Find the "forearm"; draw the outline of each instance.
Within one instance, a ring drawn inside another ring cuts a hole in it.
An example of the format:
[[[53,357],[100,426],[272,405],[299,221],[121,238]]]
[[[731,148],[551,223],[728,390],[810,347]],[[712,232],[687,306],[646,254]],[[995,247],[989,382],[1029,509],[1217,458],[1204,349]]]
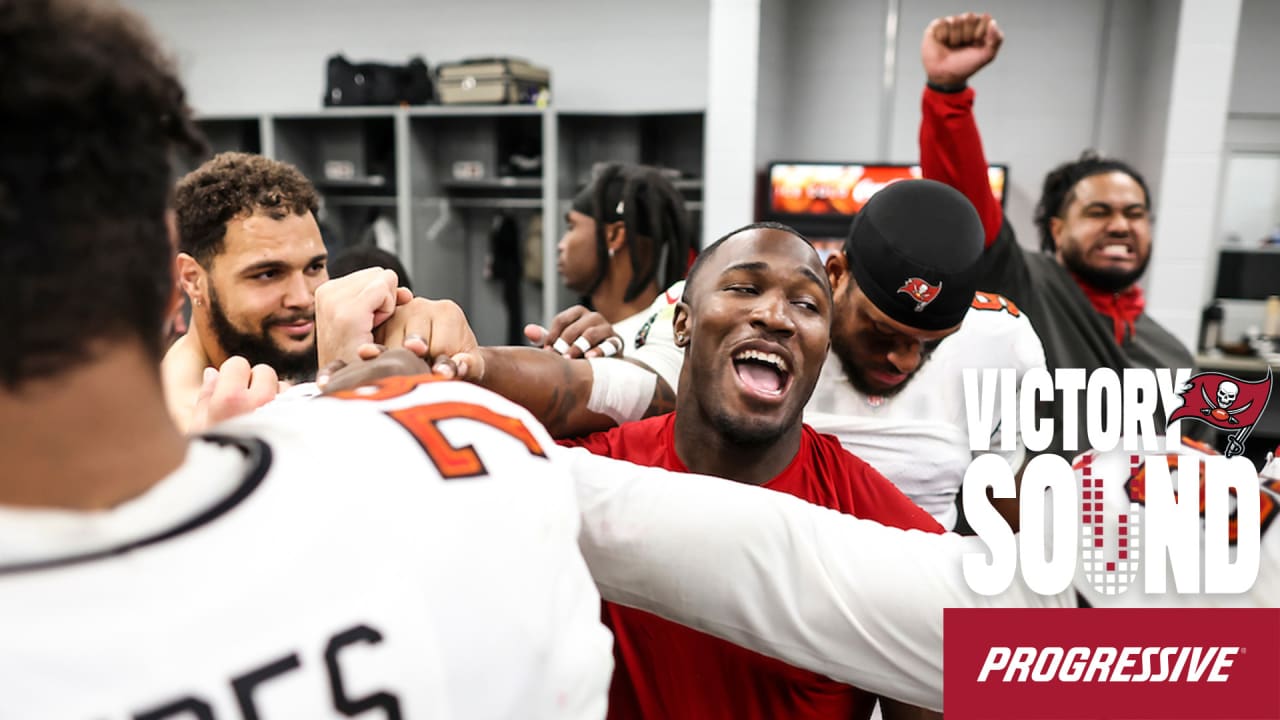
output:
[[[482,347],[478,349],[484,361],[484,373],[478,384],[501,395],[526,408],[543,424],[554,438],[573,437],[608,429],[616,424],[606,415],[586,410],[593,383],[593,373],[586,360],[572,360],[538,347],[499,347]]]
[[[974,92],[971,87],[955,93],[945,93],[926,87],[922,100],[922,120],[919,137],[922,174],[925,178],[939,181],[954,187],[967,197],[977,210],[986,231],[986,243],[989,247],[998,235],[1003,219],[1001,207],[992,194],[988,174],[988,164],[973,112]]]
[[[541,422],[555,438],[579,437],[614,427],[619,422],[605,412],[588,409],[596,380],[592,362],[607,363],[623,363],[628,361],[618,359],[588,360],[572,359],[538,348],[508,347],[485,347],[477,349],[484,359],[484,375],[477,383],[525,407]],[[643,398],[637,397],[636,414],[624,419],[637,419],[674,411],[675,394],[661,377],[656,377]],[[633,373],[642,371],[627,364]]]
[[[1066,605],[1064,597],[1038,598],[1018,582],[1004,595],[986,598],[970,591],[962,577],[962,558],[967,552],[986,553],[981,539],[894,529],[816,506],[784,494],[712,478],[671,473],[574,452],[571,462],[583,515],[581,547],[603,598],[651,612],[880,695],[931,709],[941,709],[943,607]]]

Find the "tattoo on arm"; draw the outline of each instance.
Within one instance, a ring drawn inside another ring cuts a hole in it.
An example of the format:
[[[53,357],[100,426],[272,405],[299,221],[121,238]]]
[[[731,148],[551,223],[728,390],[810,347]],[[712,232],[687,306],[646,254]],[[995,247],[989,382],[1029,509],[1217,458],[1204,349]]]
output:
[[[676,403],[676,394],[664,379],[658,377],[650,404],[643,417],[647,418],[675,411]]]
[[[534,413],[541,418],[552,434],[556,437],[567,428],[571,416],[575,410],[585,407],[586,402],[574,386],[573,368],[570,362],[563,362],[561,366],[561,381],[554,386],[543,408]]]

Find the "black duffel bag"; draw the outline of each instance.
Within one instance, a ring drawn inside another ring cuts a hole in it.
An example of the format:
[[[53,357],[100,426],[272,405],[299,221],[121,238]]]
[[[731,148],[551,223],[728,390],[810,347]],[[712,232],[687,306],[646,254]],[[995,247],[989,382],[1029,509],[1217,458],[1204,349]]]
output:
[[[434,96],[432,80],[426,62],[420,57],[414,57],[405,65],[395,65],[379,63],[351,63],[342,54],[330,56],[327,62],[327,85],[324,100],[324,106],[353,106],[423,104],[431,102]]]

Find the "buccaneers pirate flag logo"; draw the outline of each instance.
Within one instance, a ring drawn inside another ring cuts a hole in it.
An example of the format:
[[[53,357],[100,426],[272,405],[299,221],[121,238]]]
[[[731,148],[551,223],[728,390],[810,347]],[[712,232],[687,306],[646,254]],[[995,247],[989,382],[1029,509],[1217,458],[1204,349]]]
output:
[[[941,281],[936,286],[918,277],[909,277],[898,290],[899,293],[905,293],[917,302],[914,312],[920,312],[939,295],[941,287]]]
[[[1220,373],[1206,372],[1194,375],[1179,393],[1183,399],[1183,404],[1170,415],[1169,422],[1185,418],[1197,420],[1225,431],[1232,431],[1224,454],[1229,457],[1243,452],[1245,440],[1264,411],[1270,394],[1272,378],[1269,368],[1266,379],[1250,382]]]

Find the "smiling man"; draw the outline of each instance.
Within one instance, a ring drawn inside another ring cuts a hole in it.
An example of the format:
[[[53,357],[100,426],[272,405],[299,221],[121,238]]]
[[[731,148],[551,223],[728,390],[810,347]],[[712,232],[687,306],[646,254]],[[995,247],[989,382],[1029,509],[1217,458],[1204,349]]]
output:
[[[310,182],[293,166],[252,154],[223,152],[183,178],[176,188],[175,201],[179,238],[178,277],[193,306],[191,328],[167,353],[163,365],[166,396],[174,419],[185,429],[206,367],[219,367],[229,356],[243,356],[252,364],[268,364],[283,380],[309,380],[316,373],[315,288],[327,279],[326,252],[315,217],[319,200]]]
[[[691,270],[673,324],[676,342],[685,351],[675,412],[619,426],[574,442],[597,454],[669,470],[700,473],[761,486],[844,512],[898,527],[940,531],[940,526],[873,468],[843,449],[835,437],[819,434],[800,419],[818,381],[828,351],[832,301],[830,285],[818,255],[807,241],[785,226],[759,223],[734,232],[705,249]],[[615,673],[610,693],[610,718],[667,717],[732,718],[867,718],[876,701],[873,696],[820,675],[791,667],[635,609],[607,604],[604,618],[615,634]],[[919,709],[886,703],[885,718],[908,717]]]

